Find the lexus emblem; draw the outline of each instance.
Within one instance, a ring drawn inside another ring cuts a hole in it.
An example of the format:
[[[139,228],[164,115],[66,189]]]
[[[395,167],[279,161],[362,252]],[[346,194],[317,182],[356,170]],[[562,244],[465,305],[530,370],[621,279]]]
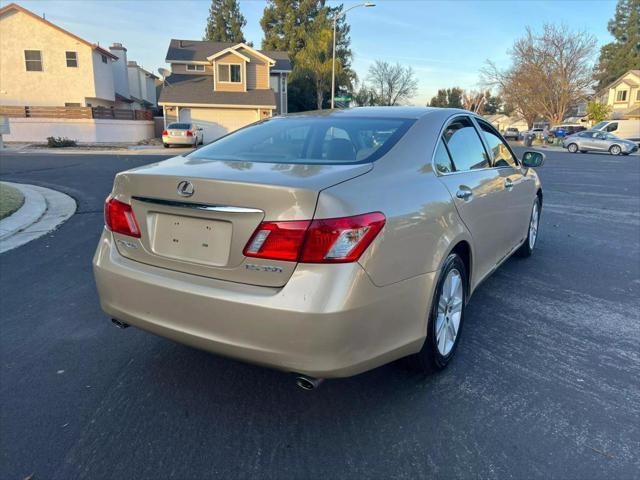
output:
[[[193,184],[189,181],[184,180],[180,182],[179,183],[177,187],[177,193],[181,196],[186,197],[190,197],[194,194],[195,190]]]

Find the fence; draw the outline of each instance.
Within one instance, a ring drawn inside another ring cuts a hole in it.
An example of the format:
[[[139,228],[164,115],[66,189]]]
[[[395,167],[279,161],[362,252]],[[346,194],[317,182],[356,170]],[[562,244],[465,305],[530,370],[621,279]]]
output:
[[[138,110],[118,109],[110,107],[68,107],[46,106],[0,106],[0,115],[16,118],[49,118],[72,119],[105,119],[128,120],[153,120],[153,116],[151,111],[143,110]]]

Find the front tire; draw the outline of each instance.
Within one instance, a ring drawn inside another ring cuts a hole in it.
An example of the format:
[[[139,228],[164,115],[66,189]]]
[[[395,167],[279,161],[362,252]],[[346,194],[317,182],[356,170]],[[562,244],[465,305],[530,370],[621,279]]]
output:
[[[571,153],[576,153],[578,150],[578,145],[574,143],[572,143],[567,146],[567,150]]]
[[[533,205],[526,239],[522,246],[516,252],[518,256],[525,258],[530,257],[533,253],[538,237],[540,214],[540,199],[537,195]]]
[[[621,154],[622,150],[620,146],[618,145],[612,145],[609,150],[610,154],[614,155],[616,156]]]
[[[444,369],[454,356],[459,340],[463,324],[468,285],[466,269],[463,260],[456,254],[452,252],[446,259],[442,267],[430,309],[427,324],[427,335],[421,351],[406,358],[410,367],[424,373],[430,373]]]

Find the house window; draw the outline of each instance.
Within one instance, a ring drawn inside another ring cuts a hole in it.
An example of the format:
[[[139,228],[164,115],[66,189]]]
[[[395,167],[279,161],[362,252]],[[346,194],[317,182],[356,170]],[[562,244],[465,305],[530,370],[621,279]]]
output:
[[[225,83],[241,83],[241,64],[218,64],[218,82]]]
[[[41,51],[35,50],[24,50],[25,59],[26,71],[43,71],[42,58]]]
[[[81,107],[81,103],[71,102],[65,102],[65,107]]]
[[[627,90],[621,90],[617,92],[616,101],[621,102],[623,102],[627,100]]]
[[[186,66],[186,70],[189,71],[205,71],[205,66],[203,65],[199,65],[187,64]]]
[[[287,79],[285,75],[281,75],[282,91],[285,95],[287,92]]]
[[[103,63],[107,64],[108,62],[107,56],[103,54],[101,56],[102,63]]]
[[[77,57],[77,52],[73,51],[67,51],[66,54],[66,63],[67,67],[76,67],[78,66]]]
[[[639,88],[636,92],[636,101],[640,101],[640,90]]]

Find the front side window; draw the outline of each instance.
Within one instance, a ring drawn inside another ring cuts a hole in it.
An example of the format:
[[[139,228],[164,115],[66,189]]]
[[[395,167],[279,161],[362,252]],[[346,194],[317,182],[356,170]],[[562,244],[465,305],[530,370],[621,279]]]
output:
[[[229,83],[241,83],[241,65],[237,64],[218,64],[218,82]]]
[[[622,90],[617,92],[616,101],[626,101],[627,99],[627,90]]]
[[[456,170],[462,170],[462,171],[486,168],[490,166],[489,158],[480,138],[471,120],[467,117],[458,117],[447,126],[443,134],[443,139],[451,155]]]
[[[25,60],[26,71],[43,71],[42,58],[41,51],[35,50],[24,50]]]
[[[517,164],[515,159],[508,147],[502,140],[495,130],[487,123],[479,119],[478,122],[482,132],[492,154],[494,167],[511,167],[515,168]]]
[[[78,65],[77,56],[77,52],[73,51],[67,51],[66,54],[66,63],[67,67],[77,67]]]
[[[616,131],[618,127],[618,123],[616,122],[614,122],[610,124],[606,127],[606,130],[607,132],[611,132]]]
[[[298,164],[331,164],[372,162],[386,153],[404,134],[415,121],[409,119],[369,118],[341,118],[305,116],[301,117],[275,117],[249,126],[224,137],[193,153],[189,158],[211,160]]]
[[[205,66],[203,65],[199,65],[187,64],[186,66],[186,70],[189,71],[205,71]]]

